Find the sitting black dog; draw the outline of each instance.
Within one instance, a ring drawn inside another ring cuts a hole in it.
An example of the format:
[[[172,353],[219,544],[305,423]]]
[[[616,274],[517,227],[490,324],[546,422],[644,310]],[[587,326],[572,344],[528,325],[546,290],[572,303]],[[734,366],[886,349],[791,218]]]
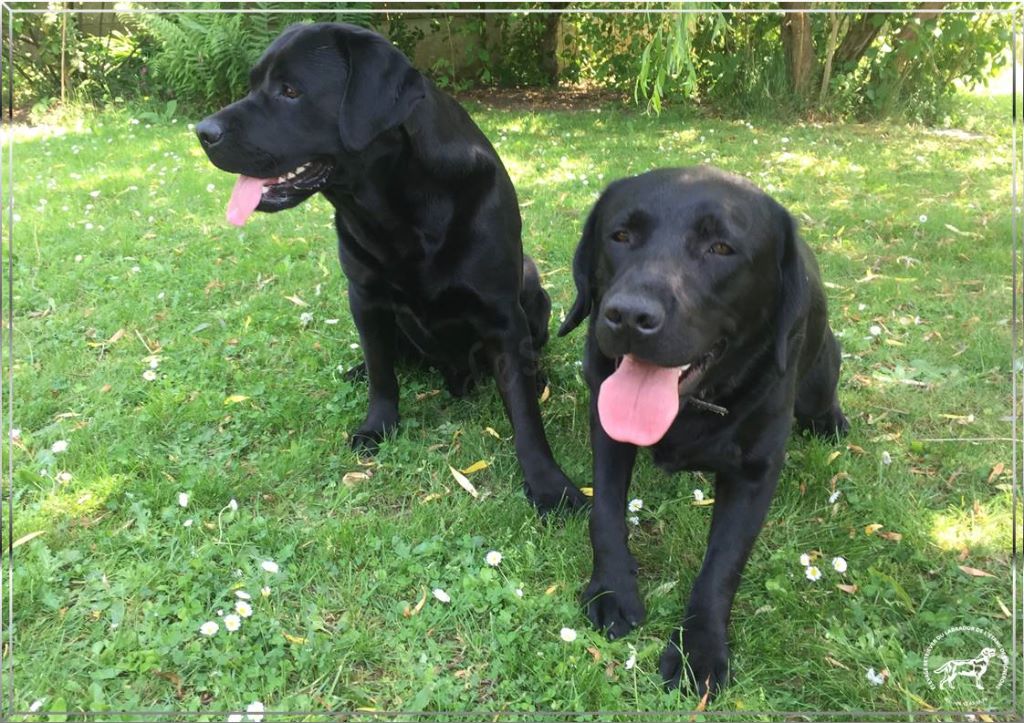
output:
[[[561,504],[578,508],[586,500],[555,463],[543,429],[537,398],[537,356],[547,339],[550,302],[532,261],[522,253],[520,215],[515,190],[495,150],[462,108],[412,67],[407,59],[380,35],[346,24],[320,23],[288,27],[267,49],[250,74],[250,94],[200,122],[195,129],[210,160],[224,171],[240,174],[228,205],[228,220],[240,226],[254,210],[273,212],[292,207],[319,191],[334,205],[341,264],[348,281],[349,304],[361,339],[369,385],[369,407],[365,420],[351,436],[353,447],[370,452],[399,422],[396,359],[410,355],[439,368],[451,393],[464,394],[482,369],[495,376],[515,434],[516,453],[524,473],[526,494],[542,513]]]
[[[627,547],[626,504],[637,447],[650,447],[656,463],[668,471],[706,470],[715,472],[715,499],[708,546],[685,616],[662,655],[659,669],[669,688],[680,684],[684,653],[699,695],[719,689],[728,679],[727,625],[739,579],[776,487],[794,414],[799,425],[827,438],[847,432],[848,424],[835,397],[841,353],[827,322],[826,301],[817,264],[786,210],[749,182],[709,167],[657,170],[610,184],[591,211],[574,258],[573,272],[578,296],[558,334],[566,334],[590,316],[583,371],[591,391],[590,428],[594,474],[594,504],[589,524],[594,556],[593,577],[584,594],[589,619],[612,638],[623,635],[642,622],[646,612],[637,585],[637,564]]]

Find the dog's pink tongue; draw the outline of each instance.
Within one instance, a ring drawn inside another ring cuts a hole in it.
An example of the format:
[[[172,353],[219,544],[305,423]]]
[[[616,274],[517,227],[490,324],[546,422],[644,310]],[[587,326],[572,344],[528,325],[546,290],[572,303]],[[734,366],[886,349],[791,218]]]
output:
[[[617,370],[601,384],[598,399],[598,411],[601,424],[608,435],[615,440],[641,446],[649,446],[660,440],[666,433],[679,411],[678,385],[681,367],[660,367],[626,355]]]
[[[257,178],[240,175],[237,180],[228,203],[226,215],[228,221],[233,225],[242,226],[260,203],[264,179]]]

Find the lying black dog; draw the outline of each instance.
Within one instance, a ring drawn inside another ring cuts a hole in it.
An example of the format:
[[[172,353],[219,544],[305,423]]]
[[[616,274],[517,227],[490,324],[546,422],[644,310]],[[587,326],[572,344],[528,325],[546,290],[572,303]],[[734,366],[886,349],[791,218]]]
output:
[[[367,418],[350,437],[354,448],[371,452],[399,422],[396,358],[411,355],[439,368],[452,394],[464,394],[482,369],[495,375],[512,425],[527,495],[541,512],[560,505],[583,506],[585,499],[554,462],[542,425],[537,398],[537,355],[547,339],[550,303],[532,261],[522,253],[520,215],[515,190],[495,150],[462,108],[412,67],[407,59],[380,35],[349,25],[322,23],[288,27],[270,46],[250,73],[250,94],[199,123],[195,129],[205,151],[217,168],[240,175],[228,205],[228,220],[240,226],[254,210],[273,212],[292,207],[319,191],[334,205],[341,264],[347,277],[350,306],[361,340],[370,389]]]
[[[670,688],[680,684],[684,653],[699,695],[723,686],[728,678],[727,630],[733,599],[747,558],[762,525],[780,474],[794,412],[799,425],[827,438],[844,433],[849,427],[835,396],[841,355],[827,320],[825,296],[813,254],[797,234],[793,219],[781,206],[749,182],[709,167],[657,170],[611,184],[590,212],[572,266],[578,296],[558,334],[565,335],[590,315],[584,369],[591,392],[590,427],[594,473],[594,504],[589,524],[594,556],[593,576],[584,596],[590,621],[613,637],[624,635],[643,621],[645,610],[637,585],[637,564],[627,547],[626,506],[637,446],[650,446],[656,463],[668,471],[706,470],[715,472],[715,501],[708,546],[684,619],[661,656],[660,672]]]

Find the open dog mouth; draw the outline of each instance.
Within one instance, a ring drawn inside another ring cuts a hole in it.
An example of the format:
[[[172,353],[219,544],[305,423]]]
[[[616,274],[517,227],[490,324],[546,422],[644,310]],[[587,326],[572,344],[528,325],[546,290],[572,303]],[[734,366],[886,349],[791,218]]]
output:
[[[697,390],[702,379],[708,367],[721,353],[725,349],[726,340],[720,340],[707,352],[694,361],[686,364],[679,368],[680,370],[677,387],[677,392],[680,397],[692,396]]]
[[[264,178],[240,175],[237,180],[227,207],[227,221],[241,227],[255,210],[273,211],[281,209],[293,201],[299,201],[324,187],[334,169],[334,163],[323,159],[314,159],[306,162],[279,176]]]
[[[604,380],[598,393],[598,414],[602,427],[612,439],[640,446],[649,446],[662,438],[677,417],[682,401],[696,393],[708,369],[725,348],[726,340],[720,340],[701,356],[680,366],[660,366],[628,354],[622,358],[615,372]]]

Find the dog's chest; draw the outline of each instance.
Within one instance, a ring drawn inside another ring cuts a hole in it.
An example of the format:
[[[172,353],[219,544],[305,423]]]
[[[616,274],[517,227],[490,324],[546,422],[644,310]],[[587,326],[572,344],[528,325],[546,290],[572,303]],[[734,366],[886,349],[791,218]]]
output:
[[[727,420],[710,412],[696,411],[692,412],[686,411],[678,416],[663,438],[651,448],[652,458],[657,466],[669,472],[689,470],[717,471],[740,466],[743,458],[742,447],[734,441],[734,435]]]

